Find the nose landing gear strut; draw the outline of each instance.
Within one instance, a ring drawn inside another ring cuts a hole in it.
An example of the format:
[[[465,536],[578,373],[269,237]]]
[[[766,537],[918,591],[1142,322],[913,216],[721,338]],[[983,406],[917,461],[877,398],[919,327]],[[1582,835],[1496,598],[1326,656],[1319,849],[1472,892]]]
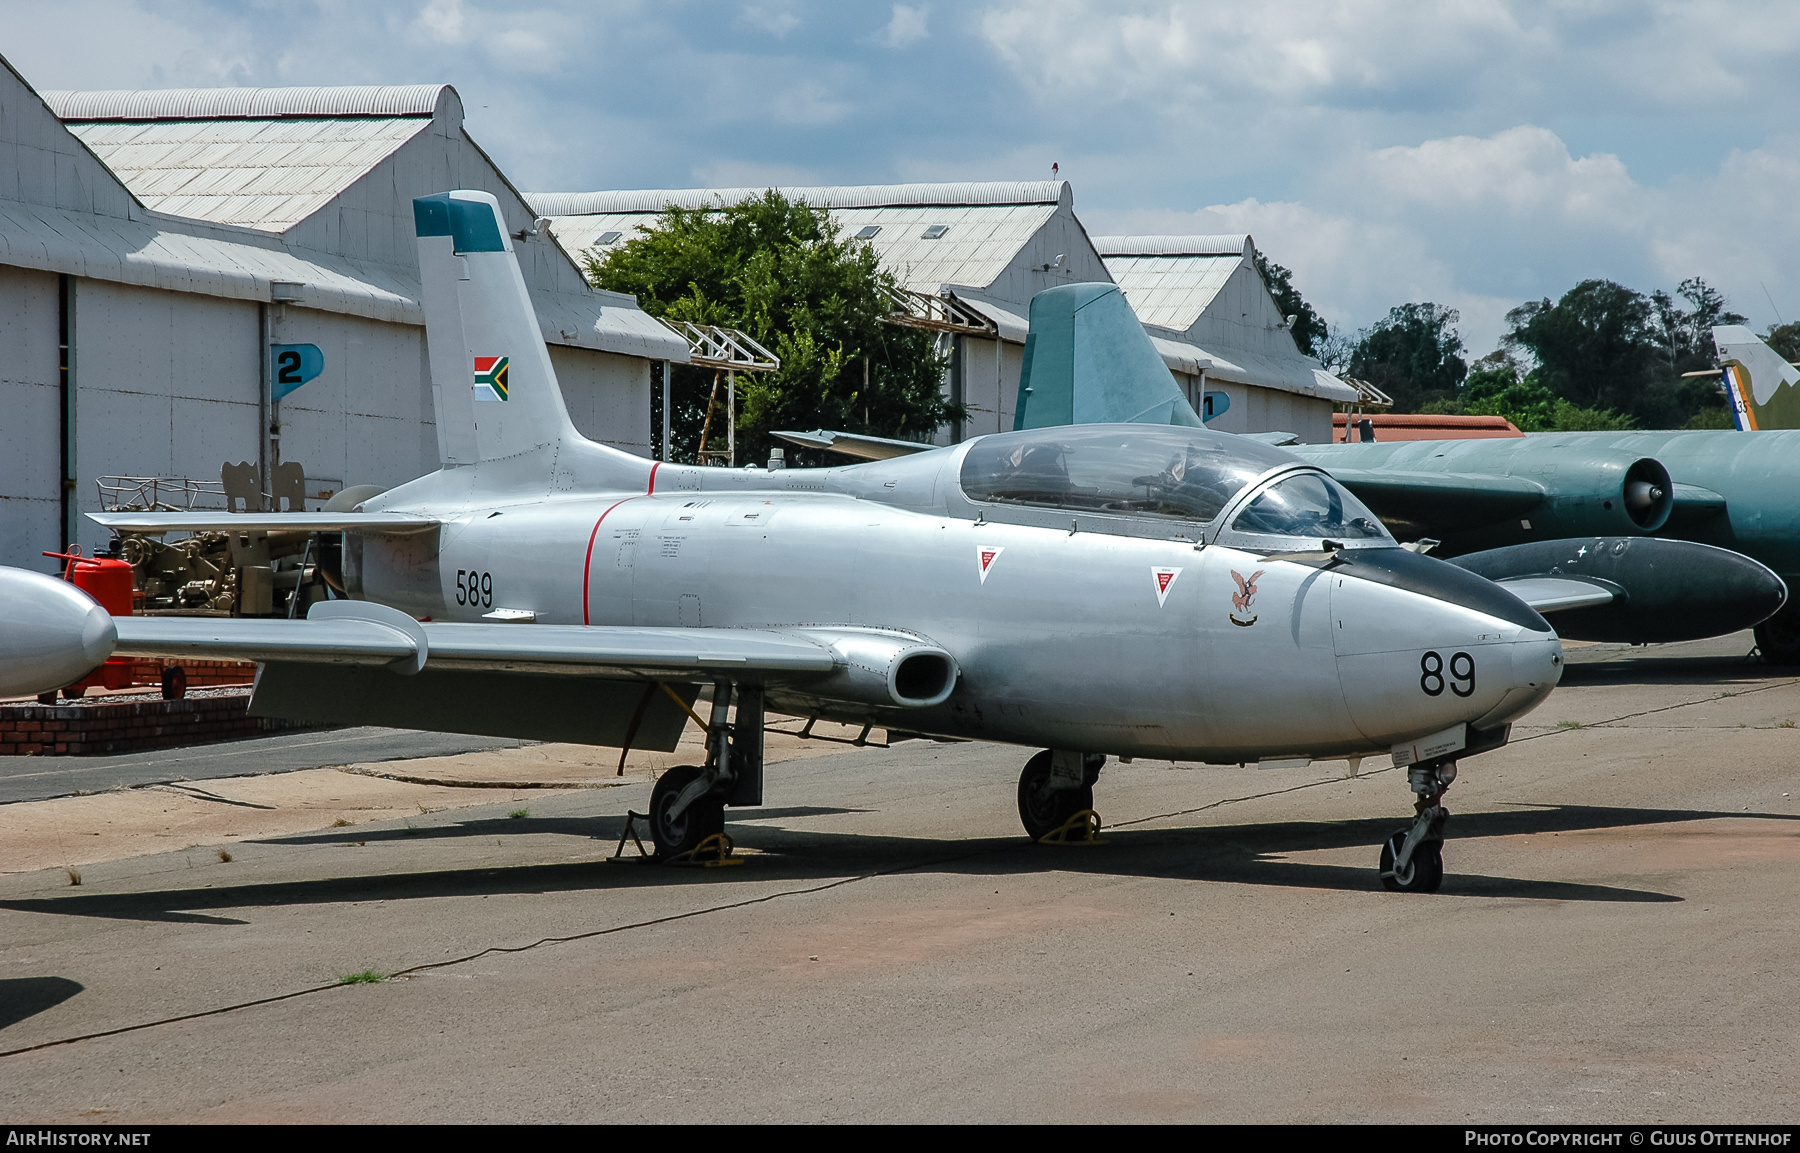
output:
[[[1394,833],[1383,846],[1380,861],[1380,875],[1384,887],[1392,891],[1431,893],[1439,890],[1443,877],[1442,843],[1444,827],[1451,813],[1441,805],[1442,796],[1457,775],[1456,761],[1447,759],[1408,768],[1408,784],[1417,795],[1414,821],[1410,826]]]

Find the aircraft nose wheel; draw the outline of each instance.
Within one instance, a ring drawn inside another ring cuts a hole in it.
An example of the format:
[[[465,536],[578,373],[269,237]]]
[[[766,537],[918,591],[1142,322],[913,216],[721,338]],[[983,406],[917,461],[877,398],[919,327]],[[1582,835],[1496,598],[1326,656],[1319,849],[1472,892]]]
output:
[[[671,815],[672,806],[683,790],[703,775],[704,770],[695,766],[679,766],[666,771],[654,784],[649,809],[649,824],[658,860],[664,860],[695,849],[706,837],[723,831],[723,798],[707,796],[697,799],[678,815]]]
[[[1380,876],[1383,886],[1390,891],[1432,893],[1439,890],[1444,876],[1442,853],[1445,826],[1451,814],[1442,805],[1443,794],[1458,775],[1456,762],[1445,760],[1409,767],[1407,783],[1416,796],[1414,824],[1395,832],[1383,845],[1380,860]]]
[[[1385,888],[1391,891],[1431,893],[1438,891],[1443,879],[1443,862],[1440,842],[1427,842],[1419,844],[1406,865],[1396,869],[1395,862],[1410,830],[1403,829],[1394,833],[1382,847],[1380,861],[1381,879]]]
[[[1030,837],[1035,841],[1065,825],[1076,813],[1093,808],[1093,791],[1092,784],[1057,789],[1051,788],[1052,752],[1046,750],[1035,755],[1025,765],[1018,783],[1018,809],[1023,826]]]

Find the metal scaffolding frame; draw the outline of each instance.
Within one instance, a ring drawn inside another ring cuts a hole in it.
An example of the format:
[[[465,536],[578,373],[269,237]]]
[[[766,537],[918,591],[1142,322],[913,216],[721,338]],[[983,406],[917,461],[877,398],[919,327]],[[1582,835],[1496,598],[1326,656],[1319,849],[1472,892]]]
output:
[[[660,321],[689,344],[689,364],[714,368],[714,381],[697,455],[699,464],[719,463],[735,468],[735,375],[736,371],[767,372],[780,370],[780,358],[740,330],[664,319]],[[725,374],[727,447],[724,451],[705,449],[711,428],[713,406],[717,403],[721,371]],[[663,407],[661,457],[668,460],[671,429],[670,363],[665,362],[662,390]]]
[[[960,301],[951,293],[945,292],[935,295],[902,288],[892,290],[887,294],[895,310],[883,319],[893,324],[961,335],[972,335],[993,338],[998,336],[998,326],[984,315]]]

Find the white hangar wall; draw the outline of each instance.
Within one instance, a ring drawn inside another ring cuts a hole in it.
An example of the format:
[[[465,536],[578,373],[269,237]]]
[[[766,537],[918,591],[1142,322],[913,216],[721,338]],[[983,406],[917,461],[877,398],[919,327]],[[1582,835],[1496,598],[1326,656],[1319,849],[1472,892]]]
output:
[[[591,440],[643,456],[653,455],[650,437],[652,380],[650,362],[641,358],[585,351],[551,344],[549,357],[559,380],[569,414],[577,430]]]
[[[76,507],[81,512],[99,510],[95,479],[102,476],[180,476],[188,473],[180,466],[239,453],[258,444],[258,314],[256,304],[75,278],[70,307],[77,392],[75,429]],[[89,549],[105,543],[110,535],[83,517],[77,541]]]
[[[321,375],[287,395],[279,404],[281,458],[305,466],[309,496],[357,484],[398,485],[438,468],[438,449],[423,330],[289,305],[271,305],[269,324],[273,344],[316,344],[324,355]],[[254,440],[242,442],[254,450]],[[253,460],[242,455],[228,459]]]
[[[57,274],[0,266],[0,564],[42,568],[41,551],[55,548],[59,537],[62,417],[59,372],[59,278]]]

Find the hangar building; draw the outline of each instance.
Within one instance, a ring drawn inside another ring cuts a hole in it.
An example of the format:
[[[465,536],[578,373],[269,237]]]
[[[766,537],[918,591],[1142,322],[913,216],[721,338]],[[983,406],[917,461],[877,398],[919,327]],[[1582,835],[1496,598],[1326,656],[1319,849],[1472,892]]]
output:
[[[943,331],[953,344],[948,392],[972,410],[962,436],[1012,429],[1031,296],[1061,283],[1118,281],[1198,412],[1205,391],[1225,392],[1232,403],[1213,426],[1235,432],[1292,431],[1308,442],[1329,442],[1333,402],[1354,401],[1358,393],[1299,352],[1254,264],[1250,237],[1090,239],[1076,216],[1068,181],[782,188],[784,196],[827,208],[847,234],[865,239],[908,292],[910,321]],[[526,197],[570,251],[605,250],[650,227],[666,205],[697,208],[734,203],[763,194],[760,188],[530,193]]]
[[[1228,432],[1290,431],[1306,444],[1331,442],[1333,405],[1357,401],[1359,392],[1298,350],[1286,320],[1255,265],[1255,244],[1249,235],[1098,237],[1093,241],[1108,269],[1199,412],[1205,392],[1224,392],[1230,405],[1208,425]]]
[[[9,65],[0,68],[0,412],[0,563],[41,567],[43,550],[104,544],[107,535],[80,514],[100,508],[99,479],[113,475],[217,481],[224,462],[254,463],[264,493],[279,459],[303,464],[309,500],[360,482],[392,486],[436,468],[438,455],[422,328],[411,198],[449,188],[483,188],[499,198],[576,425],[595,438],[648,455],[651,365],[688,358],[687,344],[637,308],[631,297],[591,291],[567,253],[535,227],[529,207],[462,127],[461,101],[449,86],[36,93]],[[312,349],[298,368],[275,357],[284,347]],[[277,404],[271,393],[307,379]]]

